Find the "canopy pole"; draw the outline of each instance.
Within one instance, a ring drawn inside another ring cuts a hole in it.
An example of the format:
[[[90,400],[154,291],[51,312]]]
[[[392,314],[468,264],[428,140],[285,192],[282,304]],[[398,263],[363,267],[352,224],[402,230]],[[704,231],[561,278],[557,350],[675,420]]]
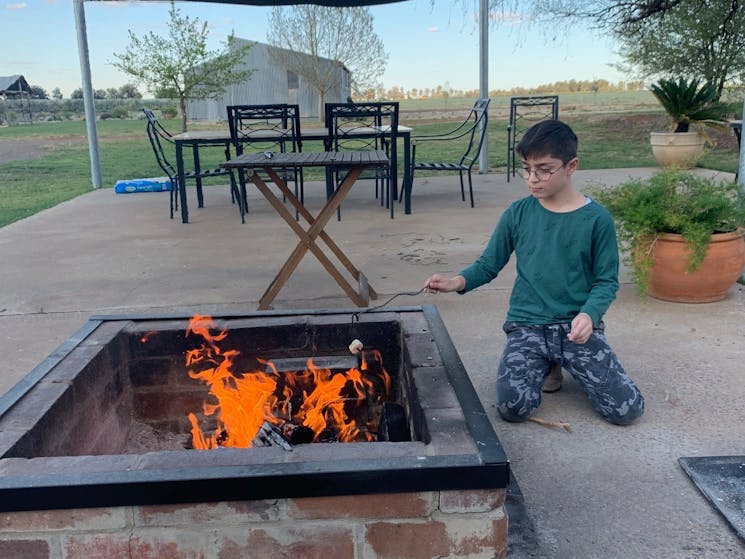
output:
[[[741,132],[739,148],[738,184],[741,194],[745,196],[745,147],[743,147],[744,142],[742,140],[742,127]],[[743,101],[743,106],[741,115],[741,119],[745,122],[745,97]]]
[[[489,96],[488,85],[488,0],[480,0],[479,32],[480,54],[480,97],[486,100]],[[481,148],[479,158],[479,173],[484,175],[488,170],[488,135],[487,130],[483,130],[484,138]],[[487,126],[488,118],[481,123],[482,128]]]
[[[738,168],[737,183],[739,190],[741,196],[745,196],[745,143],[742,139],[742,132],[743,124],[745,124],[745,99],[744,97],[741,118],[741,123],[739,149],[739,163]],[[740,278],[741,283],[745,284],[745,271],[744,271]]]
[[[84,104],[91,170],[92,188],[102,188],[102,181],[98,145],[95,110],[92,84],[86,26],[83,2],[85,0],[73,0],[75,16],[82,86]]]

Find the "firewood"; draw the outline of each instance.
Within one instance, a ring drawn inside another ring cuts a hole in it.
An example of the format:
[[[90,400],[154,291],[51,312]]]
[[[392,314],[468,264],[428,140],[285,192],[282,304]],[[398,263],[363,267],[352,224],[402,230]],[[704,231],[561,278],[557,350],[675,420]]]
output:
[[[543,426],[559,428],[564,430],[568,432],[572,431],[570,423],[553,421],[534,417],[529,417],[528,420]]]
[[[268,422],[264,421],[258,430],[252,442],[252,447],[266,447],[277,446],[287,451],[291,451],[293,447],[284,437],[278,429]]]

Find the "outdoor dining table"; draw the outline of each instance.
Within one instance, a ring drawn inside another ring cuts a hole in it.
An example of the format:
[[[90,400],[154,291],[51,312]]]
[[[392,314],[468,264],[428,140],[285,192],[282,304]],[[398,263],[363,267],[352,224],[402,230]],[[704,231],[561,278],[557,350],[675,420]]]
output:
[[[300,240],[260,299],[258,310],[266,310],[300,263],[306,252],[310,251],[343,290],[356,306],[367,307],[369,300],[377,298],[377,293],[369,284],[365,275],[356,267],[324,229],[326,225],[353,187],[363,170],[388,164],[389,160],[385,152],[374,150],[327,152],[255,153],[241,155],[221,164],[225,168],[246,170],[248,177]],[[313,216],[288,187],[285,181],[278,175],[277,170],[289,167],[311,167],[338,168],[347,170],[346,175],[339,186],[328,199],[317,215]],[[298,213],[307,223],[307,228],[301,224],[260,176],[259,171],[266,173]],[[331,261],[318,241],[320,239],[357,284],[356,288],[338,267]]]
[[[199,149],[204,146],[219,145],[229,147],[232,143],[230,133],[227,127],[223,129],[197,130],[183,132],[172,137],[175,145],[176,157],[177,175],[182,222],[188,224],[188,204],[186,194],[184,156],[184,149],[191,148],[194,166],[197,176],[200,169]],[[404,170],[401,188],[405,188],[404,209],[406,214],[411,214],[410,191],[410,152],[412,127],[398,126],[397,135],[403,139]],[[301,128],[301,140],[306,141],[325,141],[328,137],[328,129],[319,127],[315,128]],[[257,141],[271,140],[277,137],[277,130],[271,131],[255,131],[250,134],[250,140]],[[196,184],[198,208],[203,208],[203,193],[201,179],[197,177]],[[395,179],[391,195],[393,200],[398,198],[398,183]],[[397,159],[391,161],[393,168],[397,169]]]

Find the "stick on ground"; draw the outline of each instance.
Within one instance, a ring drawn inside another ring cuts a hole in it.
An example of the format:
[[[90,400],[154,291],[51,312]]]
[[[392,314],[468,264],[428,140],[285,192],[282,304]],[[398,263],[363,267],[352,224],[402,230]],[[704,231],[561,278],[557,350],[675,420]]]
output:
[[[562,422],[552,421],[534,417],[529,417],[527,421],[531,421],[540,425],[562,429],[568,432],[571,432],[571,424],[566,422]]]

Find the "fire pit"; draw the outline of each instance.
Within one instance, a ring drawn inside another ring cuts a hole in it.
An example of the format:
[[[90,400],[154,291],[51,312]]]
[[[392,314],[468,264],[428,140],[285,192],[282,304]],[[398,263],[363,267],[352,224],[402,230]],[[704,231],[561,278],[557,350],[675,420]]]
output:
[[[506,521],[502,507],[509,469],[507,459],[471,384],[435,306],[421,306],[359,313],[355,310],[275,311],[215,317],[206,329],[213,341],[196,335],[189,316],[96,316],[0,400],[0,511],[27,511],[97,507],[135,507],[249,501],[307,503],[343,495],[375,502],[374,494],[392,500],[414,495],[439,504],[423,515],[470,512],[486,516],[493,527],[488,546],[505,547],[493,538],[506,538]],[[277,410],[271,420],[250,432],[242,448],[225,443],[239,439],[238,428],[226,421],[228,400],[216,399],[214,387],[203,379],[217,374],[221,367],[233,371],[217,383],[231,389],[253,375],[268,373],[275,384],[268,393]],[[341,393],[329,399],[340,406],[323,408],[322,418],[341,415],[356,420],[347,444],[340,431],[295,413],[316,393],[308,387],[292,396],[282,397],[285,387],[309,370],[323,370],[329,380],[353,370],[361,374],[339,381]],[[355,338],[365,345],[359,357],[350,353],[349,344]],[[185,354],[206,359],[185,361]],[[358,378],[372,379],[366,388]],[[350,396],[353,386],[363,387]],[[305,435],[292,437],[299,428]]]

